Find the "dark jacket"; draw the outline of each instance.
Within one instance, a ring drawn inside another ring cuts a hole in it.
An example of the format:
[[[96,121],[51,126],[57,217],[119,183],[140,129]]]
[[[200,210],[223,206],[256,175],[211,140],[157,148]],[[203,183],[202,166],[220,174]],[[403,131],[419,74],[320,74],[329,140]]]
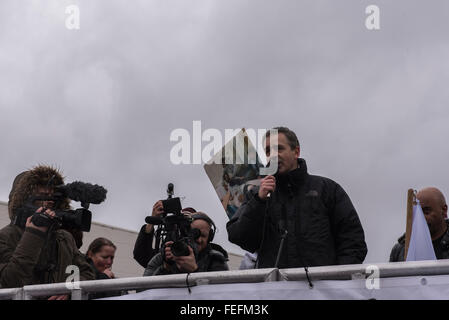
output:
[[[194,272],[222,271],[230,270],[226,261],[228,261],[228,255],[226,251],[220,246],[213,243],[209,243],[204,250],[199,253],[197,261],[198,269]],[[177,269],[176,265],[171,266],[170,270],[166,270],[163,265],[163,259],[160,253],[158,253],[151,259],[146,269],[143,276],[162,275],[184,273]]]
[[[37,186],[53,186],[63,184],[63,176],[56,170],[47,166],[38,166],[30,170],[23,172],[16,177],[9,195],[8,210],[11,224],[0,230],[0,284],[3,288],[20,287],[27,285],[65,282],[69,274],[65,273],[67,266],[74,265],[78,266],[80,274],[80,280],[92,280],[96,277],[94,271],[77,248],[74,238],[68,231],[59,229],[54,225],[45,233],[37,229],[25,227],[14,223],[18,218],[20,210]],[[68,209],[70,200],[66,198],[60,201],[56,209],[61,210]]]
[[[437,241],[433,241],[434,248],[437,259],[449,259],[449,221],[446,221],[448,228],[443,236]],[[393,247],[391,251],[390,256],[389,262],[400,262],[405,261],[405,233],[398,240],[398,241]]]
[[[345,264],[358,264],[363,262],[367,252],[367,248],[364,238],[364,232],[357,214],[348,196],[340,185],[327,178],[307,174],[307,167],[304,159],[298,159],[299,167],[285,175],[276,175],[276,189],[267,201],[261,200],[258,196],[258,188],[253,189],[246,195],[247,199],[227,224],[229,241],[238,245],[245,250],[252,252],[258,251],[258,268],[274,267],[281,242],[281,234],[288,231],[282,250],[278,267],[283,268]]]
[[[89,293],[88,298],[90,300],[104,298],[116,296],[119,296],[126,293],[126,292],[119,291],[115,290],[116,291],[99,292],[95,292]],[[95,280],[106,280],[111,279],[109,276],[104,273],[99,271],[95,266],[92,259],[86,256],[85,257],[86,261],[89,263],[93,270],[95,270]]]
[[[155,240],[154,226],[152,232],[146,234],[145,229],[146,225],[143,225],[140,231],[136,240],[133,252],[133,257],[142,267],[146,268],[149,262],[160,250],[153,248],[153,240]]]
[[[0,283],[3,288],[21,287],[26,285],[65,282],[69,274],[66,273],[67,266],[72,265],[78,266],[80,270],[80,280],[93,280],[95,277],[94,271],[79,251],[71,234],[65,230],[58,230],[48,234],[35,229],[29,228],[23,229],[17,226],[11,224],[0,230]]]

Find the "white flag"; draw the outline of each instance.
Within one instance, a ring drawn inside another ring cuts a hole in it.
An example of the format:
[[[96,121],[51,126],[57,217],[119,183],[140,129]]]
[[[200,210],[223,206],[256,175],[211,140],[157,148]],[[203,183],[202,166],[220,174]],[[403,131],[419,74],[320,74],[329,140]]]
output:
[[[412,227],[411,236],[408,249],[406,261],[432,260],[436,260],[436,258],[431,238],[429,229],[422,210],[419,200],[417,200],[417,204],[413,206],[413,212]]]

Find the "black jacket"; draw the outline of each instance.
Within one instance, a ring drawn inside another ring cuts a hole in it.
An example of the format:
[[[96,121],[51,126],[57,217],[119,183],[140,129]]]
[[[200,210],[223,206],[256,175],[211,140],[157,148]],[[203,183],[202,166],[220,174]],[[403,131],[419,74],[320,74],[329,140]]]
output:
[[[286,229],[288,233],[284,243],[278,267],[283,268],[345,264],[358,264],[363,262],[367,252],[367,248],[364,238],[364,232],[357,214],[348,196],[340,185],[327,178],[307,174],[307,167],[304,159],[298,159],[299,167],[285,175],[276,175],[276,189],[268,200],[264,201],[259,198],[257,188],[252,190],[246,195],[247,199],[227,224],[229,241],[238,245],[245,250],[252,252],[258,251],[258,268],[274,267],[281,240],[281,235]]]
[[[198,254],[197,263],[198,268],[195,272],[221,271],[225,271],[229,270],[227,263],[228,259],[228,255],[226,251],[220,246],[213,243],[209,243],[205,249]],[[145,269],[144,276],[161,275],[174,274],[183,273],[177,269],[176,265],[172,265],[171,270],[166,270],[163,265],[163,260],[160,252],[152,258],[148,264],[147,268]]]
[[[155,241],[155,233],[154,228],[150,233],[146,233],[145,230],[146,225],[143,225],[140,231],[136,240],[133,252],[133,257],[142,267],[146,268],[149,262],[160,250],[153,248],[153,238]]]
[[[93,292],[88,294],[88,299],[90,300],[110,297],[119,296],[126,293],[126,292],[119,291],[115,290],[117,291],[99,292]],[[104,273],[99,271],[95,266],[91,258],[90,258],[86,255],[85,257],[86,261],[90,264],[93,270],[95,270],[95,280],[106,280],[111,279],[109,276]]]
[[[443,236],[439,239],[438,243],[433,242],[434,248],[437,259],[449,259],[449,221],[446,220],[446,224],[448,225],[448,228]],[[405,233],[398,240],[398,241],[393,247],[391,251],[390,256],[389,262],[400,262],[405,261]],[[435,248],[436,244],[440,248]]]

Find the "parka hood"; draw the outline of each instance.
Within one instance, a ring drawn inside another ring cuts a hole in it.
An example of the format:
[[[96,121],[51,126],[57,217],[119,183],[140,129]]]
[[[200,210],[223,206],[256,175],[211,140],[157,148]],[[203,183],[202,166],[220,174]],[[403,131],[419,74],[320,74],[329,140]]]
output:
[[[33,193],[38,186],[47,186],[52,187],[64,184],[64,178],[58,170],[50,166],[42,165],[38,165],[30,170],[22,172],[15,178],[9,195],[8,208],[9,216],[12,222],[16,216],[15,211],[22,206],[23,206],[26,201]],[[66,198],[62,201],[56,209],[68,209],[69,207],[70,200]]]

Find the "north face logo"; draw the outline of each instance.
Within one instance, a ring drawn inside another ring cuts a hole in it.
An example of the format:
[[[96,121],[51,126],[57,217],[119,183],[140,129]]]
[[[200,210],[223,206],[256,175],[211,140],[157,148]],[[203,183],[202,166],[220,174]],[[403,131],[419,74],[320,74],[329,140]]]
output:
[[[315,190],[311,190],[309,191],[304,195],[307,197],[316,197],[318,196],[318,192]]]

